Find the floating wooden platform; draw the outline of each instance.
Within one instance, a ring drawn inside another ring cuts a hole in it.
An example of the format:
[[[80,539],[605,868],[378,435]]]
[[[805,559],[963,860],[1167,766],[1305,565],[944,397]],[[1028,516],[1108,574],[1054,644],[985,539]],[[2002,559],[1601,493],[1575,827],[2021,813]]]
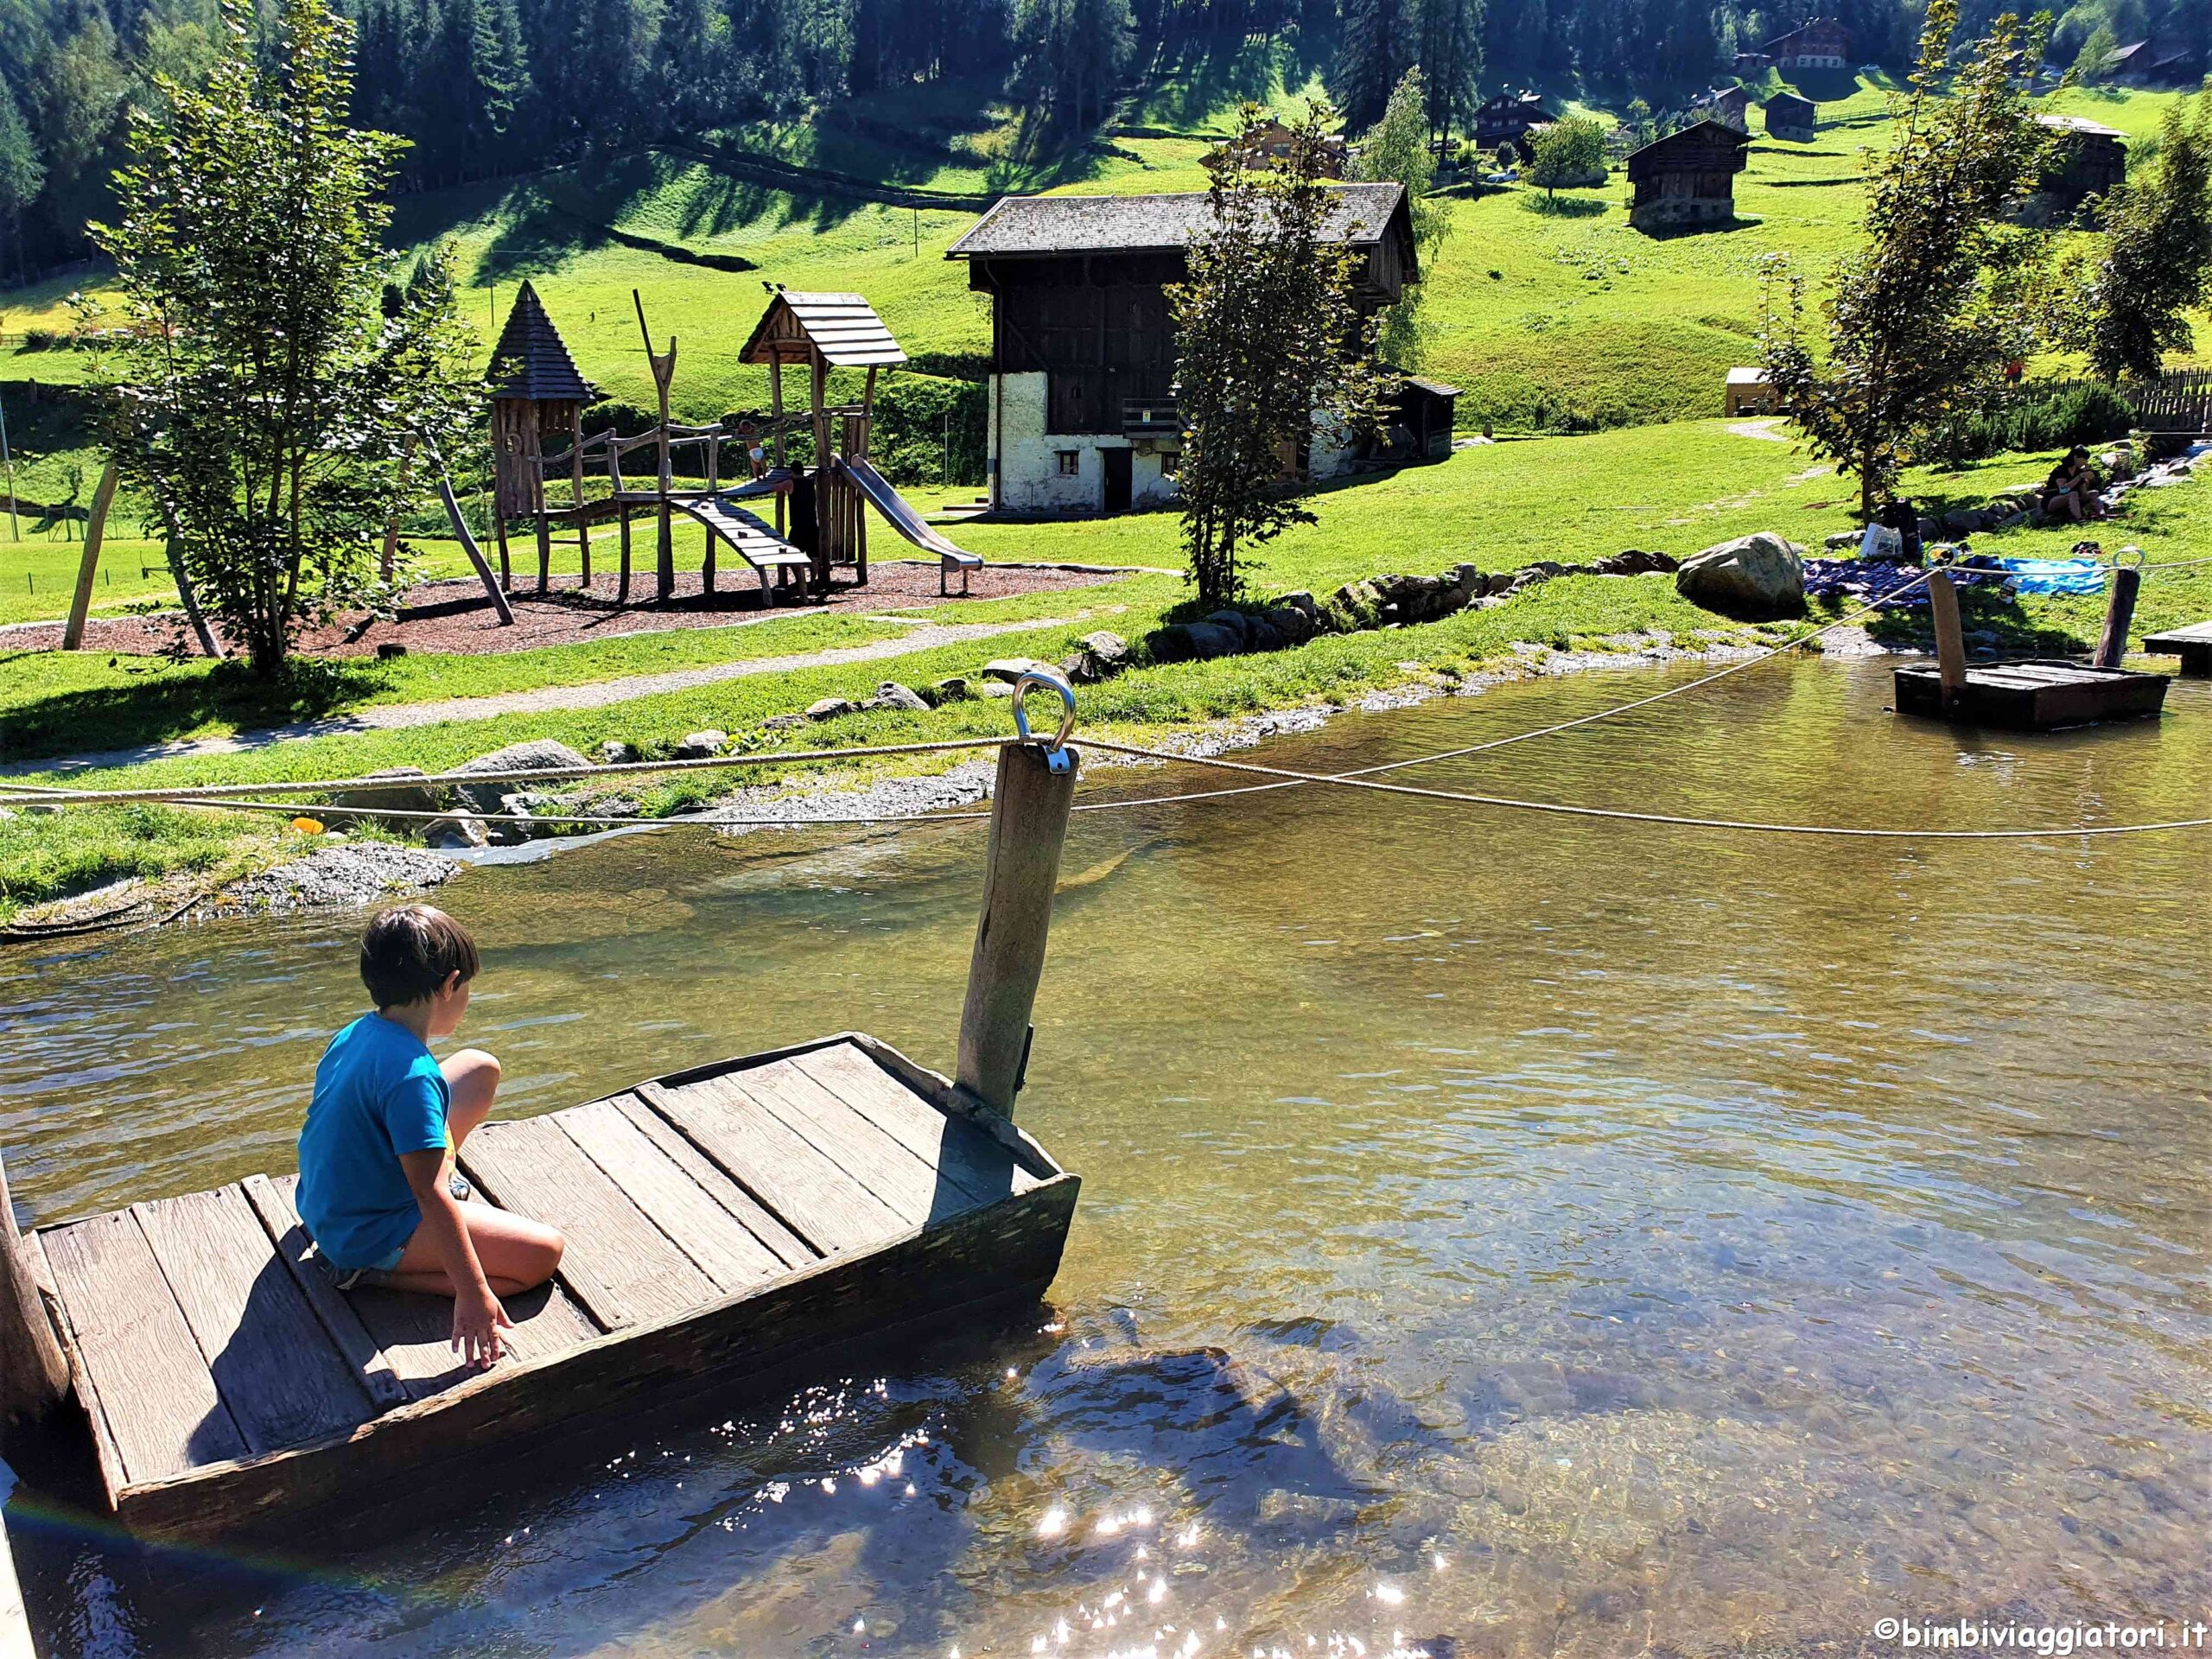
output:
[[[41,1229],[26,1243],[33,1270],[55,1313],[110,1504],[134,1531],[205,1537],[334,1498],[371,1503],[379,1483],[436,1470],[461,1452],[515,1446],[557,1428],[612,1421],[928,1319],[939,1331],[947,1311],[1039,1296],[1056,1272],[1080,1184],[1008,1122],[976,1108],[947,1081],[863,1034],[851,1034],[675,1074],[535,1120],[488,1122],[468,1139],[461,1160],[480,1198],[559,1226],[569,1242],[556,1281],[509,1305],[516,1356],[480,1374],[455,1364],[448,1300],[384,1291],[337,1292],[312,1261],[290,1198],[294,1179],[264,1178]]]
[[[2182,675],[2193,677],[2212,677],[2212,620],[2145,636],[2142,648],[2150,654],[2178,656]]]
[[[1953,708],[1946,709],[1939,667],[1932,664],[1902,665],[1894,671],[1894,698],[1898,713],[1955,720],[1958,722],[2034,731],[2156,715],[2161,710],[2169,681],[2164,675],[2090,666],[2063,660],[2037,660],[1971,665]]]

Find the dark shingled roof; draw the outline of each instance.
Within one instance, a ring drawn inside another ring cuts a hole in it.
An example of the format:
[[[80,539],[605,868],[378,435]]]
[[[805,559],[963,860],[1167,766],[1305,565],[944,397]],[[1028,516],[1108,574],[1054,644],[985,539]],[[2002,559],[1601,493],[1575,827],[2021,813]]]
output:
[[[588,404],[597,401],[598,392],[582,376],[530,282],[524,281],[502,331],[486,377],[493,398],[543,402],[572,402]]]
[[[1003,255],[1041,255],[1090,252],[1144,252],[1182,250],[1215,222],[1205,192],[1133,196],[1073,195],[1011,196],[1002,199],[949,249],[948,258]],[[1328,186],[1335,200],[1324,231],[1328,238],[1357,246],[1379,243],[1404,193],[1401,184],[1384,182]]]
[[[1741,171],[1745,164],[1741,151],[1752,142],[1747,133],[1727,124],[1703,119],[1657,139],[1630,155],[1626,167],[1631,182],[1639,182],[1654,169],[1696,165],[1700,156],[1720,149],[1728,149],[1731,170]]]

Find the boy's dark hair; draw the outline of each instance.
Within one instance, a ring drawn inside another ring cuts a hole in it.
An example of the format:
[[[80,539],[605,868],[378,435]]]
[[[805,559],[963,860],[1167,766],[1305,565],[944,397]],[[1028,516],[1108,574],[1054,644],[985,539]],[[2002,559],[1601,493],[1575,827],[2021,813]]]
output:
[[[416,1001],[440,989],[448,976],[458,972],[463,983],[474,979],[480,969],[479,953],[472,937],[447,913],[426,904],[409,904],[386,911],[374,918],[364,934],[359,963],[361,979],[379,1009]]]

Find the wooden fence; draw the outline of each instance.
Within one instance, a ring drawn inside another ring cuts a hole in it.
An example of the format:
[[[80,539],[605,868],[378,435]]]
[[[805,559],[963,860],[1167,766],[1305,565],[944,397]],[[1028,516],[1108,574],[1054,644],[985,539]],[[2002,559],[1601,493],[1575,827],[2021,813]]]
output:
[[[2155,378],[2123,380],[2115,389],[2101,381],[2086,378],[2026,381],[2009,389],[2010,399],[2018,402],[2044,402],[2090,388],[2113,390],[2134,410],[2137,427],[2153,433],[2196,435],[2212,432],[2212,370],[2193,369],[2168,372]]]

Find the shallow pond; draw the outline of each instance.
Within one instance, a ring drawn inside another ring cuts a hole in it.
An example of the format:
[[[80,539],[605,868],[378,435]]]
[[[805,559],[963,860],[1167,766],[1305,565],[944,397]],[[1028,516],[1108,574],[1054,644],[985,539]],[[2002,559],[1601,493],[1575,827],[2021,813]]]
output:
[[[1991,1613],[2145,1620],[2202,1616],[2212,1582],[2212,977],[2205,951],[2212,841],[2202,835],[2027,843],[1908,843],[1736,837],[1303,790],[1077,819],[1020,1117],[1085,1184],[1065,1269],[1032,1326],[537,1471],[525,1483],[423,1472],[458,1520],[340,1561],[133,1552],[22,1497],[9,1510],[35,1623],[57,1653],[568,1656],[1274,1654],[1853,1651],[1880,1619]],[[548,1110],[678,1066],[857,1026],[948,1067],[980,885],[980,825],[815,838],[629,837],[461,880],[444,899],[488,948],[467,1038],[501,1054],[510,1112]],[[319,1046],[358,1006],[353,914],[210,925],[0,963],[0,1137],[22,1209],[46,1219],[285,1167]],[[2212,687],[2177,683],[2162,724],[2041,739],[1970,738],[1886,715],[1884,668],[1777,664],[1608,724],[1407,776],[1427,783],[1621,806],[1796,821],[1955,827],[2198,817],[2212,807]],[[1288,765],[1339,770],[1544,724],[1650,689],[1654,676],[1601,674],[1340,720],[1262,751]],[[1160,777],[1103,770],[1094,788],[1157,791]]]

